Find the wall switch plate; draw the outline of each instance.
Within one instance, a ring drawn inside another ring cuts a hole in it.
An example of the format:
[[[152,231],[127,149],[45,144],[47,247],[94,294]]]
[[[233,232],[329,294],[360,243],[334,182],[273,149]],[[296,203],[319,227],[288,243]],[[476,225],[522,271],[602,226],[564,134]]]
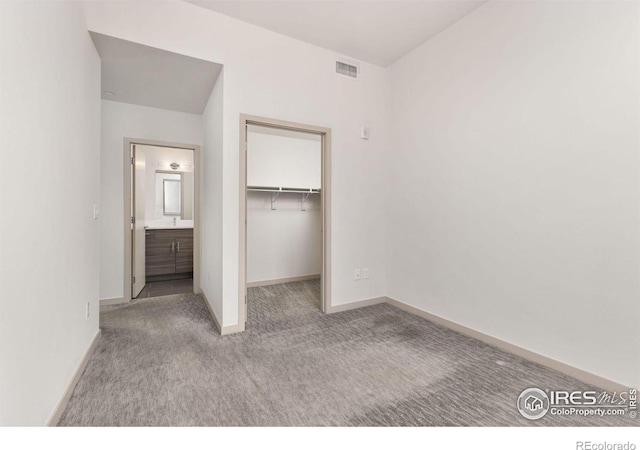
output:
[[[368,140],[370,135],[370,131],[368,126],[362,126],[360,132],[360,138],[364,140]]]
[[[90,304],[91,303],[87,302],[86,307],[86,318],[89,318],[90,316]]]
[[[364,268],[363,271],[363,277],[364,279],[368,279],[370,278],[369,269],[370,268]]]
[[[99,218],[99,209],[98,205],[93,205],[93,219],[96,220]]]
[[[354,280],[359,281],[361,278],[361,274],[360,269],[356,269],[355,271]]]

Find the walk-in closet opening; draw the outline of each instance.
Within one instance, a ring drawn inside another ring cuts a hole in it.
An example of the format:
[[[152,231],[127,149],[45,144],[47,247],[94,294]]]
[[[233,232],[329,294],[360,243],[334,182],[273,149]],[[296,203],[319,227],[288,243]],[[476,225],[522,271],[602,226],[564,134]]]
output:
[[[293,310],[325,311],[326,299],[326,239],[324,235],[326,220],[326,174],[324,169],[328,131],[284,124],[249,120],[244,123],[246,149],[245,154],[244,206],[245,216],[244,285],[241,290],[245,296],[246,307],[245,318],[248,327],[284,318]]]

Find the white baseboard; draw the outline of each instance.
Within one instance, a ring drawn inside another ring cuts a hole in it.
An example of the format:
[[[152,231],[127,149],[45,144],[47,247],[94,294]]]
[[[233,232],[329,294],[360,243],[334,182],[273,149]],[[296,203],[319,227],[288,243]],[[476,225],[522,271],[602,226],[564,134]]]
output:
[[[235,324],[233,325],[229,325],[222,327],[221,334],[223,336],[232,334],[245,331],[245,329],[244,324]]]
[[[387,303],[398,308],[467,336],[481,341],[532,362],[539,364],[557,371],[588,384],[610,392],[616,392],[627,391],[629,387],[603,377],[594,374],[524,348],[457,323],[401,302],[397,300],[387,297]]]
[[[131,302],[124,299],[126,298],[122,297],[115,297],[113,298],[100,299],[99,302],[99,306],[108,306],[127,303]]]
[[[350,310],[378,304],[384,303],[389,299],[386,297],[377,297],[353,302],[334,306],[328,306],[325,313],[330,314],[337,313]],[[213,318],[219,331],[221,330],[221,335],[226,335],[234,333],[241,332],[245,330],[244,324],[237,324],[226,326],[221,328],[217,318],[209,306],[208,306]],[[205,301],[208,305],[208,302],[203,294]],[[311,277],[306,279],[312,279]]]
[[[58,423],[70,399],[77,384],[85,369],[89,359],[95,348],[101,334],[101,330],[99,328],[98,330],[81,360],[66,388],[61,399],[60,399],[47,423],[47,426],[56,426]]]
[[[198,294],[202,296],[206,305],[210,315],[220,335],[227,335],[239,332],[244,331],[244,326],[241,326],[241,324],[236,324],[228,326],[222,326],[219,319],[211,307],[210,303],[203,291]]]
[[[328,306],[326,313],[331,314],[350,310],[378,304],[384,303],[389,299],[386,297],[376,297],[374,298],[366,299],[339,305],[332,306]]]
[[[209,301],[204,292],[202,292],[198,295],[201,295],[203,297],[205,304],[214,323],[219,333],[222,334],[221,331],[221,325],[216,315],[211,306]]]
[[[292,282],[303,281],[314,279],[319,279],[321,276],[321,274],[313,274],[309,275],[306,275],[291,277],[269,280],[256,281],[247,283],[247,288],[255,287],[268,286],[272,285]]]

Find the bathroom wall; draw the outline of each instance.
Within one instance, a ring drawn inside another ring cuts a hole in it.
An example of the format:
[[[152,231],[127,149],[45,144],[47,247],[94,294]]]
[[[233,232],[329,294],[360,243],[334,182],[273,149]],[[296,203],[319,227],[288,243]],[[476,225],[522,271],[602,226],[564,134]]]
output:
[[[182,220],[193,220],[194,158],[193,151],[159,147],[137,145],[136,152],[144,153],[146,168],[146,199],[145,222],[162,221],[172,221],[174,216],[163,216],[163,195],[162,184],[156,175],[158,171],[164,172],[183,173],[183,216],[178,218]],[[178,170],[173,171],[170,166],[173,161],[181,165]]]

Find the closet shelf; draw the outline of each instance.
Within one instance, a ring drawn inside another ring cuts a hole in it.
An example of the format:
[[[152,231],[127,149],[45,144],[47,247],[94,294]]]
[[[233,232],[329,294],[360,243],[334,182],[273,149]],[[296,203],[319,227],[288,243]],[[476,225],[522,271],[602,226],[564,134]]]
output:
[[[319,189],[315,189],[311,188],[307,189],[303,188],[293,188],[275,187],[253,186],[247,186],[247,191],[258,192],[267,192],[271,193],[271,209],[276,211],[276,204],[278,196],[282,193],[297,193],[302,194],[301,209],[302,211],[306,211],[305,206],[308,199],[311,194],[318,194],[322,191]]]
[[[321,189],[303,188],[295,188],[275,187],[253,186],[248,186],[247,189],[249,191],[263,192],[280,193],[293,193],[316,194],[321,192]]]

